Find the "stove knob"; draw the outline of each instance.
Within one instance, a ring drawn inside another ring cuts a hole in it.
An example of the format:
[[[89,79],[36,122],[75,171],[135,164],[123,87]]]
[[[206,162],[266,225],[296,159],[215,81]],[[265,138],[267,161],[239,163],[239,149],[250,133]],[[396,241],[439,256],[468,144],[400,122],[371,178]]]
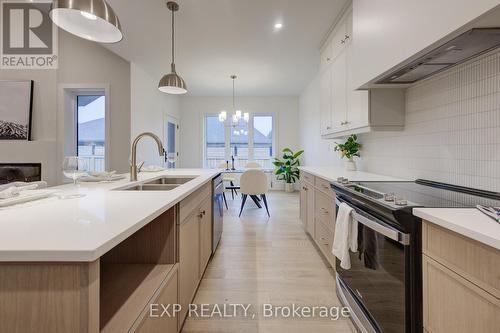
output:
[[[396,196],[394,199],[394,201],[395,205],[400,206],[406,206],[407,204],[407,200],[405,198]]]
[[[395,197],[395,195],[392,191],[391,193],[384,193],[384,201],[391,202],[393,202]]]

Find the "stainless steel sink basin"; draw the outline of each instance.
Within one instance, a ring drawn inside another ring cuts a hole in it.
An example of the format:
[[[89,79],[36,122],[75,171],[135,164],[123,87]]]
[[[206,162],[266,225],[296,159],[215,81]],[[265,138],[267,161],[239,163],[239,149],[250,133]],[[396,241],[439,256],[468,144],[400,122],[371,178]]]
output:
[[[144,184],[163,184],[161,185],[167,184],[178,185],[183,184],[197,177],[163,177],[157,179],[145,182]]]
[[[123,188],[120,190],[131,191],[169,191],[174,189],[179,186],[181,185],[179,184],[139,184],[134,186]]]
[[[183,184],[188,182],[197,177],[186,176],[188,177],[163,177],[132,186],[118,189],[116,190],[133,191],[169,191],[174,189]]]

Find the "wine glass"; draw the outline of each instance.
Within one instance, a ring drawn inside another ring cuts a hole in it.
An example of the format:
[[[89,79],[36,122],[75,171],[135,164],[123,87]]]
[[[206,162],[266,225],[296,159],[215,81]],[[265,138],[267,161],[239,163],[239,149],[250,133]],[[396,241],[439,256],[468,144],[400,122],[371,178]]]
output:
[[[177,154],[175,153],[167,153],[167,161],[169,164],[169,165],[173,167],[175,162],[176,162],[177,158]]]
[[[81,157],[75,156],[69,156],[64,158],[63,165],[63,174],[68,178],[73,180],[74,185],[76,185],[78,179],[88,175],[88,164],[87,160]]]

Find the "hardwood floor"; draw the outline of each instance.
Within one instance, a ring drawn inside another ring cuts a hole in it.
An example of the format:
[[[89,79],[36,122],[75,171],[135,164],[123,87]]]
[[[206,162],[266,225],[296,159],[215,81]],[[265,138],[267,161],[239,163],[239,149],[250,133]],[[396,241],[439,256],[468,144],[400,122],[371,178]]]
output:
[[[238,216],[241,197],[237,197],[234,201],[228,196],[229,211],[225,211],[223,236],[217,252],[208,266],[194,302],[196,304],[252,304],[249,312],[256,313],[255,317],[245,317],[242,310],[236,318],[196,318],[192,316],[186,320],[182,333],[200,332],[241,332],[245,333],[262,332],[285,333],[306,332],[327,332],[346,333],[355,331],[348,319],[341,317],[337,321],[326,318],[264,318],[262,304],[271,304],[275,306],[290,306],[294,303],[300,306],[313,306],[342,307],[336,296],[333,273],[325,264],[319,253],[307,236],[299,219],[299,197],[297,193],[271,192],[268,197],[271,219],[268,218],[264,209],[257,209],[253,202],[246,206],[240,220]]]

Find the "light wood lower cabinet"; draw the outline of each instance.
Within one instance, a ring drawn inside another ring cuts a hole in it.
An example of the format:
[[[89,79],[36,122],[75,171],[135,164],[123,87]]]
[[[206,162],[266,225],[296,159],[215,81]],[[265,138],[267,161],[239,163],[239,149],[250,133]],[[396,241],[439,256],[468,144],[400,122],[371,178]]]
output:
[[[199,282],[200,274],[200,261],[199,254],[200,250],[199,231],[199,218],[196,213],[194,213],[181,223],[179,230],[179,278],[180,304],[182,308],[180,315],[182,321],[187,314],[188,306],[194,296]]]
[[[212,253],[212,212],[212,205],[211,207],[212,202],[209,197],[201,206],[201,217],[199,222],[200,228],[200,262],[199,275],[200,279],[201,279],[207,266]]]
[[[179,228],[179,297],[181,308],[179,319],[179,331],[180,331],[188,313],[188,308],[194,297],[212,253],[212,209],[211,190],[208,186],[204,186],[199,190],[189,196],[180,203],[180,212],[181,220]]]
[[[497,333],[500,328],[500,300],[424,254],[423,259],[423,266],[424,282],[423,286],[424,294],[424,327],[430,333],[468,333],[472,332],[491,333]]]
[[[500,324],[500,300],[498,294],[500,279],[499,271],[500,251],[428,222],[424,221],[422,230],[423,264],[423,309],[424,331],[431,333],[462,333],[477,332],[488,333],[499,332]]]
[[[155,305],[155,312],[153,312],[153,316],[150,316],[151,311],[149,307],[146,308],[143,314],[143,318],[135,332],[142,333],[164,333],[177,332],[178,328],[178,314],[174,313],[173,308],[174,304],[178,304],[178,272],[176,268],[164,282],[157,295],[155,295],[153,300],[151,303]],[[168,315],[163,313],[163,309],[161,305],[170,306]]]
[[[331,189],[329,181],[319,177],[314,176],[305,172],[301,172],[300,210],[300,218],[304,226],[306,231],[314,240],[324,257],[333,268],[335,265],[335,258],[331,253],[335,224],[336,211],[335,206],[335,194]]]
[[[306,230],[310,235],[314,235],[314,230],[315,226],[314,219],[314,189],[313,182],[311,183],[308,182],[306,177],[302,177],[301,183],[300,206],[300,212],[301,220]]]

